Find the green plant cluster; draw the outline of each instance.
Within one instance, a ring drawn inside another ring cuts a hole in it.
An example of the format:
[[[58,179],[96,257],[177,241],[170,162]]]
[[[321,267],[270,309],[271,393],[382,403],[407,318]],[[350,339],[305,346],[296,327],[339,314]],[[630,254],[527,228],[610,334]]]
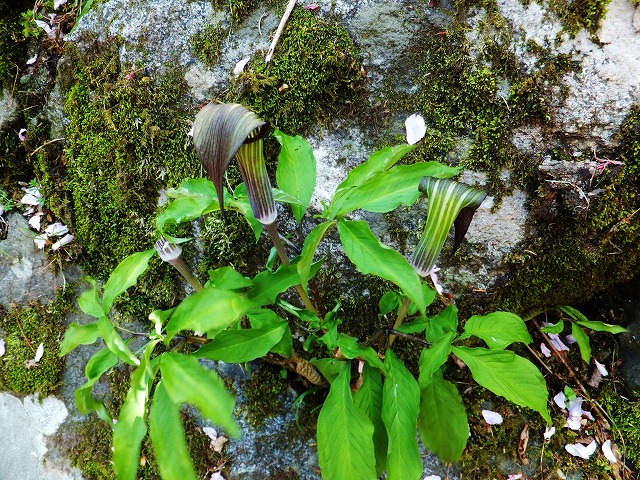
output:
[[[204,30],[194,35],[190,41],[192,49],[197,57],[204,63],[206,67],[211,68],[217,63],[221,53],[222,41],[227,32],[221,25],[211,24],[206,26]]]
[[[292,134],[300,133],[312,124],[325,122],[341,113],[348,113],[356,108],[358,99],[363,99],[363,79],[360,71],[361,63],[358,50],[345,28],[336,21],[320,18],[312,12],[296,7],[288,21],[272,61],[267,65],[261,57],[250,63],[235,83],[234,88],[225,100],[241,103],[254,111],[262,118],[269,118],[272,123],[282,130]]]
[[[635,106],[621,128],[617,140],[619,147],[610,151],[598,153],[599,157],[624,162],[624,167],[607,166],[591,187],[603,189],[591,202],[585,218],[578,218],[573,211],[564,204],[562,193],[546,189],[535,203],[532,212],[532,226],[537,230],[537,237],[525,251],[511,256],[509,261],[513,267],[508,287],[502,288],[499,294],[504,307],[523,312],[539,307],[541,295],[548,304],[563,302],[578,302],[610,286],[610,279],[615,278],[619,283],[632,278],[640,271],[640,257],[637,247],[640,239],[640,107]]]
[[[64,317],[74,308],[72,302],[73,289],[68,287],[64,290],[59,291],[54,301],[46,306],[36,302],[25,306],[15,306],[8,312],[0,312],[0,330],[4,332],[4,337],[6,344],[6,353],[0,360],[0,390],[8,390],[23,394],[38,393],[45,396],[56,390],[60,384],[64,361],[58,355],[61,338],[65,330],[63,323]],[[27,368],[26,363],[33,359],[40,343],[44,344],[44,355],[37,366]]]
[[[574,1],[564,0],[550,0],[548,4],[550,10],[556,14],[561,21],[565,30],[573,37],[582,29],[586,30],[592,35],[596,35],[598,29],[603,18],[605,17],[610,0],[578,0]]]

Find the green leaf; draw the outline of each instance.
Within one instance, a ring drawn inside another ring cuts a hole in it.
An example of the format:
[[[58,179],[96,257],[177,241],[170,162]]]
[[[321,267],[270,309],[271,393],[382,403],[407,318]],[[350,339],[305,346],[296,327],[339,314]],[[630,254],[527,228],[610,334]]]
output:
[[[551,421],[547,408],[547,400],[548,394],[545,380],[541,373],[530,361],[507,350],[503,351],[480,348],[457,347],[453,346],[452,350],[469,368],[474,379],[482,386],[516,404],[530,408],[540,413],[550,425]]]
[[[221,360],[228,363],[242,363],[254,360],[264,356],[281,340],[288,325],[285,321],[278,324],[268,325],[261,328],[255,328],[236,330],[226,330],[217,334],[213,340],[196,351],[194,355],[199,358],[207,358],[213,360]]]
[[[617,334],[627,332],[628,330],[618,325],[614,325],[598,321],[593,321],[587,320],[585,321],[577,321],[578,324],[585,327],[595,331],[602,332],[607,332],[613,334]]]
[[[207,333],[208,336],[213,336],[243,316],[252,305],[246,296],[226,290],[211,288],[205,288],[204,290],[191,295],[179,304],[167,325],[166,332],[167,336],[166,343],[177,333],[183,330],[194,330]]]
[[[252,289],[247,293],[254,306],[270,305],[275,303],[276,299],[279,294],[300,283],[300,278],[298,274],[296,265],[285,266],[281,265],[275,273],[264,271],[255,276]]]
[[[432,381],[421,390],[420,412],[418,419],[418,429],[423,442],[428,449],[437,454],[443,462],[454,463],[459,461],[466,446],[469,436],[468,418],[460,395],[455,385],[443,379],[441,371],[437,371],[432,377]]]
[[[85,373],[88,380],[82,386],[75,390],[76,405],[80,413],[84,415],[91,413],[95,411],[101,419],[113,426],[113,422],[111,417],[102,403],[95,400],[92,396],[93,385],[99,380],[101,376],[118,363],[118,357],[107,348],[103,348],[94,354],[88,362],[85,368]]]
[[[116,297],[123,292],[136,283],[138,277],[147,269],[149,261],[156,252],[155,248],[145,251],[135,253],[125,258],[112,272],[104,288],[103,295],[103,309],[105,313],[108,313]]]
[[[238,437],[240,433],[239,428],[233,417],[233,412],[235,401],[231,394],[226,390],[224,383],[215,372],[200,365],[196,357],[173,353],[165,353],[162,357],[160,367],[167,392],[172,401],[177,404],[188,403],[197,407],[203,415],[216,424],[224,427],[228,434],[234,437]]]
[[[353,402],[350,386],[350,369],[345,367],[331,385],[329,394],[324,403],[318,418],[317,433],[317,441],[319,462],[324,480],[373,480],[377,478],[375,467],[375,458],[373,440],[374,427],[371,421]]]
[[[290,137],[276,128],[273,135],[282,146],[278,159],[278,164],[276,172],[276,177],[279,188],[298,199],[303,205],[291,205],[294,216],[300,222],[310,202],[316,184],[316,162],[311,145],[301,136]]]
[[[482,316],[474,315],[467,321],[464,327],[464,332],[460,338],[464,339],[473,335],[480,338],[486,342],[490,349],[495,349],[502,350],[514,342],[521,342],[527,344],[531,343],[532,339],[523,320],[518,315],[508,312],[495,312]]]
[[[60,346],[59,356],[61,357],[67,354],[73,350],[79,345],[87,345],[95,343],[100,336],[100,334],[97,322],[82,325],[74,322],[70,324],[65,332],[64,338]]]
[[[564,322],[561,320],[556,323],[552,325],[544,326],[546,327],[541,328],[541,331],[548,333],[556,334],[560,334],[563,331],[564,327]]]
[[[347,255],[361,273],[366,274],[374,274],[384,279],[392,281],[402,289],[405,295],[409,297],[417,306],[420,311],[424,312],[426,304],[420,278],[403,256],[396,251],[378,241],[371,231],[367,222],[363,221],[349,221],[341,219],[338,225],[341,240]]]
[[[252,280],[245,277],[231,266],[228,266],[209,271],[209,286],[226,290],[239,290],[253,286],[252,285]]]
[[[363,371],[363,382],[361,386],[354,394],[354,401],[356,406],[369,417],[374,427],[373,438],[376,463],[376,472],[379,477],[385,469],[388,444],[387,432],[381,416],[382,408],[383,384],[381,375],[379,370],[365,363]]]
[[[106,317],[102,317],[97,323],[99,332],[105,343],[108,348],[123,361],[133,366],[138,366],[140,363],[139,359],[135,356],[121,336],[118,334],[110,320]]]
[[[458,320],[457,316],[458,310],[456,306],[452,304],[435,316],[429,318],[428,325],[426,331],[426,338],[431,342],[437,342],[444,336],[452,332],[457,332],[458,324]]]
[[[81,310],[87,315],[92,316],[96,318],[100,318],[105,315],[99,297],[97,285],[93,285],[90,289],[83,292],[78,298],[78,304]]]
[[[293,341],[291,332],[287,322],[281,317],[271,310],[267,309],[251,309],[246,314],[253,328],[265,328],[268,326],[277,326],[283,322],[287,323],[287,326],[281,339],[278,343],[271,348],[270,352],[282,355],[287,358],[293,357]]]
[[[451,344],[455,336],[455,332],[449,332],[442,337],[429,348],[423,349],[419,362],[419,372],[420,370],[419,383],[420,389],[423,390],[431,383],[434,373],[438,371],[442,365],[446,362],[451,351]]]
[[[203,196],[214,200],[218,198],[216,188],[211,180],[204,178],[196,178],[182,181],[177,189],[171,188],[167,190],[167,197],[174,198],[179,198],[185,196]]]
[[[196,195],[175,198],[156,219],[156,228],[160,234],[166,236],[165,230],[165,225],[170,224],[180,224],[184,222],[190,221],[200,217],[206,213],[219,210],[220,207],[217,199],[208,196]]]
[[[556,308],[560,311],[566,314],[573,319],[577,321],[588,321],[588,318],[578,310],[570,306],[557,306]]]
[[[316,366],[322,375],[326,378],[329,383],[333,383],[340,373],[348,367],[349,363],[345,361],[332,358],[325,358],[317,359],[313,358],[308,362],[315,366]]]
[[[311,268],[313,263],[313,259],[318,246],[322,240],[335,225],[335,222],[323,222],[314,228],[305,239],[300,258],[297,264],[297,269],[300,279],[300,283],[303,287],[306,292],[307,290],[307,284],[311,277]]]
[[[376,352],[372,347],[359,345],[356,338],[345,334],[339,333],[335,343],[337,347],[339,347],[344,357],[348,359],[361,358],[365,360],[371,365],[384,370],[384,365]]]
[[[339,216],[358,209],[381,213],[388,212],[395,209],[402,204],[409,206],[415,202],[420,194],[418,187],[420,181],[423,176],[450,177],[458,173],[459,169],[441,164],[437,162],[422,162],[404,166],[396,166],[371,178],[357,188],[352,189],[344,195],[340,206],[335,213]]]
[[[392,291],[388,291],[380,298],[378,307],[380,311],[379,316],[382,316],[397,310],[402,303],[402,296],[398,292]]]
[[[149,415],[150,434],[157,463],[163,480],[194,480],[198,478],[192,463],[182,422],[181,405],[173,402],[167,393],[162,381],[160,381],[155,389]]]
[[[416,423],[419,412],[420,394],[418,383],[402,362],[395,355],[392,350],[388,349],[385,358],[385,381],[383,386],[382,419],[387,431],[388,441],[387,476],[388,480],[411,480],[420,478],[423,468],[417,441]]]
[[[578,344],[580,351],[582,359],[588,364],[590,363],[591,353],[591,349],[589,336],[585,332],[576,322],[572,322],[572,334]]]
[[[131,384],[114,430],[113,439],[114,450],[113,455],[114,468],[119,480],[136,480],[140,459],[141,444],[147,432],[146,419],[146,407],[150,387],[157,370],[151,367],[149,358],[157,341],[147,345],[141,359],[140,365],[133,373],[131,377]]]
[[[427,318],[423,315],[422,315],[412,322],[403,324],[395,328],[397,330],[403,333],[410,334],[420,333],[426,329],[429,323]]]
[[[323,214],[324,218],[331,219],[336,217],[338,211],[342,210],[343,203],[347,200],[350,193],[366,182],[371,178],[390,168],[405,155],[417,147],[404,144],[395,146],[387,147],[373,153],[366,162],[351,170],[346,178],[338,187],[329,206]]]
[[[243,215],[254,232],[255,240],[258,241],[263,229],[263,224],[257,220],[253,212],[246,188],[245,184],[243,183],[237,186],[233,193],[233,199],[229,201],[229,207],[238,210]]]

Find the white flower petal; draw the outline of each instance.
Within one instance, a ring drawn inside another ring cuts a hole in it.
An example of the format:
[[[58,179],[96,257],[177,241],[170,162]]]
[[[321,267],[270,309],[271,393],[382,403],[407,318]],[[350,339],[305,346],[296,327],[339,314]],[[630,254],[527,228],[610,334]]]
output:
[[[482,415],[487,423],[491,425],[501,424],[503,422],[503,418],[502,417],[499,413],[487,410],[482,410]]]
[[[509,476],[508,474],[507,480],[517,480],[522,478],[523,476],[523,474],[510,474]]]
[[[54,0],[54,9],[56,9],[56,11],[59,7],[67,2],[67,0]]]
[[[572,344],[577,343],[577,341],[573,335],[571,334],[569,334],[565,336],[566,341],[571,345]]]
[[[239,61],[235,66],[233,72],[233,74],[237,76],[241,74],[243,72],[246,65],[250,60],[250,57],[246,57]]]
[[[210,427],[206,426],[208,427],[202,427],[203,432],[212,440],[214,440],[216,439],[218,435],[216,430],[214,428]]]
[[[0,338],[0,357],[4,356],[4,355],[6,351],[6,346],[4,338]]]
[[[52,245],[52,248],[54,251],[57,250],[63,246],[68,244],[72,242],[74,240],[74,236],[70,234],[66,234],[66,235]]]
[[[41,220],[42,214],[43,213],[39,212],[29,218],[28,222],[31,227],[37,231],[40,231],[41,225]]]
[[[551,356],[551,352],[544,342],[540,344],[540,349],[543,355],[547,358],[548,358]]]
[[[32,194],[28,193],[24,195],[20,201],[22,204],[38,206],[40,202],[38,198]]]
[[[544,432],[543,436],[545,439],[549,439],[552,435],[553,436],[556,430],[556,428],[554,427],[550,427],[552,428],[547,427]]]
[[[562,409],[566,409],[566,400],[567,400],[565,395],[563,392],[559,392],[558,394],[553,397],[554,402]]]
[[[43,357],[44,353],[44,346],[41,342],[36,351],[36,353],[34,359],[35,362],[37,362]]]
[[[602,449],[603,453],[608,460],[613,464],[613,463],[617,463],[618,461],[615,455],[612,450],[611,446],[611,442],[610,440],[606,440],[602,445]]]
[[[550,340],[555,349],[559,351],[570,351],[569,347],[564,344],[561,340],[558,334],[548,334]]]
[[[68,227],[60,222],[56,222],[48,226],[45,230],[46,233],[51,236],[61,236],[65,234],[69,231]]]
[[[442,480],[440,476],[436,475],[429,475],[423,478],[425,479],[422,480]]]
[[[227,480],[222,475],[220,472],[216,472],[211,475],[210,480]]]
[[[571,430],[578,431],[580,430],[582,426],[581,419],[580,417],[568,417],[564,427],[567,427],[571,429]]]
[[[565,450],[572,455],[582,458],[586,460],[594,453],[597,445],[594,439],[588,446],[578,443],[565,445]]]
[[[29,58],[26,62],[27,65],[31,65],[35,63],[38,57],[38,56],[37,52],[33,57]],[[20,132],[26,132],[26,129],[21,129]],[[24,138],[21,138],[21,141],[24,141]]]
[[[46,234],[39,234],[34,237],[34,242],[36,246],[40,249],[43,249],[46,245],[48,237]]]
[[[426,127],[425,122],[423,117],[418,114],[414,113],[405,120],[405,124],[407,143],[411,145],[415,144],[423,138],[426,132]]]
[[[594,358],[594,360],[596,367],[602,376],[607,376],[608,374],[608,372],[604,365],[600,363],[596,360]]]

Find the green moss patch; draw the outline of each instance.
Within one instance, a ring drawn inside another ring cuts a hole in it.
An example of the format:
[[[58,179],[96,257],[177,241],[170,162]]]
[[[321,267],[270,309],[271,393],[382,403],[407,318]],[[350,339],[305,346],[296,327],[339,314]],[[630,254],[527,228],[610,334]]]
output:
[[[301,133],[305,127],[348,113],[356,108],[356,103],[363,93],[363,79],[360,72],[361,64],[358,51],[347,31],[337,21],[321,18],[307,10],[298,7],[293,12],[279,42],[273,60],[267,65],[263,59],[255,59],[236,82],[234,89],[228,96],[228,100],[241,103],[289,134]]]
[[[56,390],[60,383],[64,361],[58,356],[59,346],[64,332],[63,319],[72,309],[71,299],[72,289],[68,287],[65,291],[60,291],[53,302],[46,306],[36,302],[25,306],[14,306],[10,312],[0,312],[0,328],[4,333],[6,352],[0,359],[0,390],[8,390],[23,394],[38,393],[45,396]],[[44,346],[44,355],[36,365],[28,367],[28,362],[34,358],[38,347],[42,342]]]

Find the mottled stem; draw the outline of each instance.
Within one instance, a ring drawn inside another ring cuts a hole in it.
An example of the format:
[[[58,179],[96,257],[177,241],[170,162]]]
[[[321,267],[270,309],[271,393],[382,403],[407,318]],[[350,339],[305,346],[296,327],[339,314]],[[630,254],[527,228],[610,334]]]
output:
[[[396,320],[392,329],[397,330],[401,326],[405,319],[409,307],[411,303],[411,299],[407,297],[404,301],[399,312]],[[389,340],[389,346],[392,345],[396,337],[395,335],[390,335]]]

